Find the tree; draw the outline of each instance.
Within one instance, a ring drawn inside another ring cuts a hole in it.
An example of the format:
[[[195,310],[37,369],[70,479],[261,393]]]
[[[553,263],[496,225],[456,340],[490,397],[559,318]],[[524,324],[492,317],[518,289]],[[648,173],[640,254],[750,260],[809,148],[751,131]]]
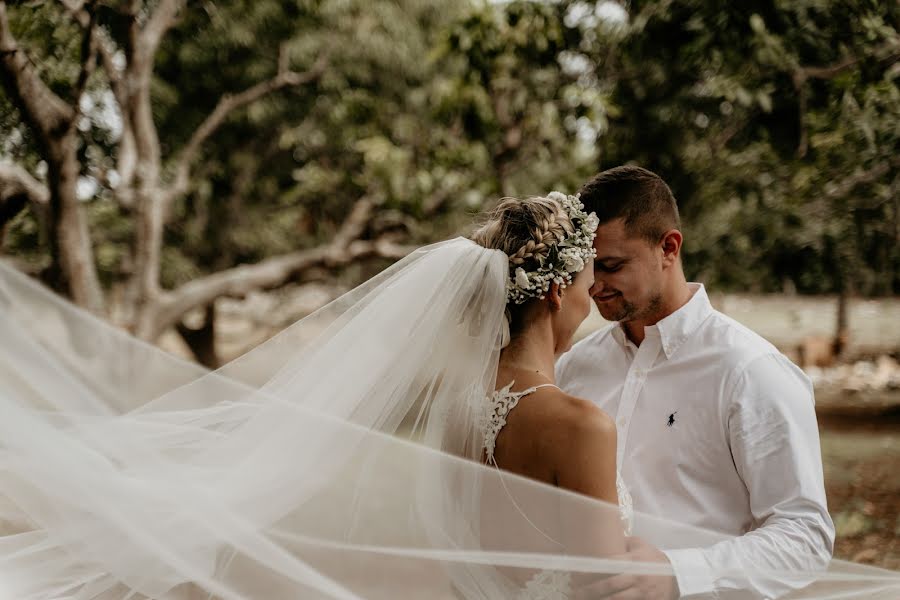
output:
[[[897,191],[900,180],[896,150],[900,105],[897,81],[900,52],[900,10],[895,3],[861,1],[730,3],[702,1],[677,3],[632,1],[628,34],[603,67],[617,80],[612,102],[621,110],[611,122],[610,135],[600,140],[604,165],[636,160],[666,175],[678,196],[690,234],[685,248],[688,272],[725,287],[770,291],[785,288],[808,292],[883,294],[900,292]]]
[[[603,126],[606,107],[605,98],[585,66],[587,58],[570,46],[576,40],[572,30],[565,22],[566,5],[527,1],[516,1],[476,9],[449,27],[439,50],[439,56],[452,75],[444,78],[436,103],[442,117],[453,126],[453,130],[470,142],[469,155],[484,157],[483,164],[486,196],[530,195],[544,193],[557,186],[567,189],[576,188],[593,167],[595,160],[594,139]]]
[[[284,40],[268,57],[268,66],[256,69],[256,81],[236,90],[219,90],[212,105],[188,133],[162,140],[154,103],[160,103],[160,80],[153,77],[161,55],[171,58],[173,49],[160,49],[173,28],[182,41],[192,30],[177,31],[185,20],[195,27],[198,10],[187,10],[180,0],[161,0],[155,3],[87,2],[38,3],[7,10],[6,2],[0,2],[0,52],[4,91],[27,128],[19,135],[46,168],[45,181],[29,172],[27,162],[37,162],[24,151],[26,165],[5,161],[0,169],[0,213],[11,215],[28,200],[39,218],[46,213],[46,236],[52,258],[45,276],[80,305],[102,315],[108,310],[99,275],[89,221],[108,219],[128,231],[128,254],[110,269],[124,280],[117,308],[118,319],[138,336],[152,340],[192,309],[210,306],[217,297],[281,285],[301,272],[320,266],[340,266],[369,257],[396,258],[409,251],[389,237],[366,236],[378,202],[365,193],[356,198],[328,242],[267,257],[251,265],[217,265],[219,269],[167,290],[160,283],[167,226],[174,216],[183,214],[183,203],[203,181],[201,164],[207,144],[234,114],[255,106],[280,90],[314,88],[328,75],[326,46],[305,47],[302,40]],[[263,21],[289,14],[296,21],[316,21],[322,11],[290,11],[291,3],[255,3]],[[85,107],[106,97],[119,117],[119,131],[108,132],[108,124],[92,122]],[[102,189],[89,203],[78,198],[78,186],[88,178]],[[41,44],[41,29],[64,43],[61,48]],[[246,180],[259,167],[254,163],[243,176]],[[3,119],[15,131],[17,119]],[[23,36],[33,43],[28,47],[20,40]]]
[[[249,0],[188,5],[181,0],[37,1],[0,7],[0,245],[82,306],[113,319],[150,341],[172,326],[212,365],[216,298],[327,277],[353,284],[418,244],[470,230],[473,214],[501,196],[575,189],[598,169],[634,160],[659,172],[672,184],[687,223],[686,268],[690,274],[727,289],[878,294],[900,290],[897,145],[898,7],[869,1],[725,3],[716,0],[634,1],[626,5],[587,1],[474,3],[467,0],[321,1]],[[204,317],[197,331],[184,325],[187,313]]]

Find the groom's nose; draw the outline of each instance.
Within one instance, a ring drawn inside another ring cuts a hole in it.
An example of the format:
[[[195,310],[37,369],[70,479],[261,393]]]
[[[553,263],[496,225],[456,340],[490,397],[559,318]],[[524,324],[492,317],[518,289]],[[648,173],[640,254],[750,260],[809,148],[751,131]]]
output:
[[[595,271],[595,280],[593,285],[590,289],[589,292],[592,298],[617,292],[620,290],[606,283],[605,278],[609,275]]]

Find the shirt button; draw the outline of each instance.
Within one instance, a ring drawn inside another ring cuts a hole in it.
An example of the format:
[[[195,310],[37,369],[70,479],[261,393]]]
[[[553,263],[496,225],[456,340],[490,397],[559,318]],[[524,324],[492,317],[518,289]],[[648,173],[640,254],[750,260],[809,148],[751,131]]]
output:
[[[619,426],[620,426],[624,427],[626,424],[626,420],[623,416],[623,418],[619,418],[618,421]]]

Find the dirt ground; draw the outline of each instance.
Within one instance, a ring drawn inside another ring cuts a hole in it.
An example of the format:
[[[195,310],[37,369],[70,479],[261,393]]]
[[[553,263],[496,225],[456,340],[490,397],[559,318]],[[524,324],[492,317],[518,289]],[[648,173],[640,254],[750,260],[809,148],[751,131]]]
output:
[[[855,419],[838,416],[820,415],[819,421],[823,460],[829,509],[836,526],[835,557],[900,570],[900,471],[900,410],[875,417]],[[897,392],[897,405],[900,406],[900,392]]]

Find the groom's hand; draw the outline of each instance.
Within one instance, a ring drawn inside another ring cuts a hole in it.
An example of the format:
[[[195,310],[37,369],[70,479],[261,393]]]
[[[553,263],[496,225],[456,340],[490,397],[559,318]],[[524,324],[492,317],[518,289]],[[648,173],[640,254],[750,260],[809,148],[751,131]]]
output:
[[[597,600],[601,599],[616,600],[676,600],[679,595],[677,583],[673,576],[619,574],[591,584],[579,590],[577,596],[578,600]],[[667,556],[657,548],[637,537],[628,537],[626,541],[627,552],[623,555],[611,557],[611,560],[628,560],[640,563],[650,563],[654,562],[669,563]]]

